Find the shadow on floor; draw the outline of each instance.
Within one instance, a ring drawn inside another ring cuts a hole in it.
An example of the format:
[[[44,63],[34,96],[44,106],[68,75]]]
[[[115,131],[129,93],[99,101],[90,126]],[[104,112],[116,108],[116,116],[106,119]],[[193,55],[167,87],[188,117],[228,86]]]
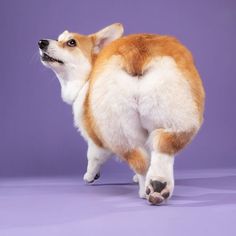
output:
[[[177,193],[173,195],[167,206],[174,207],[200,207],[218,205],[227,205],[232,204],[236,205],[236,176],[230,175],[232,176],[211,177],[197,178],[193,178],[177,179],[175,188]],[[100,194],[117,195],[133,195],[138,191],[138,187],[133,183],[96,183],[90,187],[96,187],[96,192]],[[184,190],[182,195],[178,193],[181,191],[178,191],[179,187],[183,187],[189,193],[186,197]],[[191,193],[191,189],[194,189],[193,193]]]

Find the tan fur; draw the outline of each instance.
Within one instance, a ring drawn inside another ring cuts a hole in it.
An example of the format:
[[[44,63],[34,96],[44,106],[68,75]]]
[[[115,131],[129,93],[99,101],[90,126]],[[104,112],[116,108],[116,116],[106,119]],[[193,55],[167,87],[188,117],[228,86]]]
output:
[[[188,82],[197,108],[199,113],[199,122],[201,123],[203,118],[204,102],[204,97],[205,95],[199,75],[194,65],[194,62],[191,53],[177,40],[173,37],[147,34],[137,34],[135,35],[130,35],[116,40],[104,48],[97,56],[94,56],[88,51],[91,50],[91,42],[94,40],[90,38],[89,43],[81,44],[86,52],[87,55],[91,55],[90,60],[95,57],[93,67],[89,78],[90,80],[90,84],[88,93],[84,107],[84,122],[89,135],[94,141],[94,142],[100,146],[104,145],[102,142],[102,137],[99,137],[99,131],[90,109],[90,97],[92,86],[102,69],[106,65],[106,61],[114,55],[118,55],[121,56],[122,64],[116,66],[121,66],[128,73],[139,78],[143,75],[148,68],[147,65],[152,59],[157,57],[168,56],[172,57]],[[161,139],[160,147],[163,152],[170,153],[175,153],[184,147],[189,141],[191,136],[191,132],[184,134],[168,134],[164,133]]]
[[[123,156],[124,159],[128,162],[129,166],[133,169],[135,173],[137,173],[141,175],[144,175],[146,172],[148,168],[147,158],[145,157],[145,153],[140,149],[134,149],[130,151],[125,153]]]
[[[122,66],[128,73],[134,76],[141,76],[145,71],[147,69],[146,66],[152,59],[156,57],[169,56],[173,58],[179,68],[185,76],[188,81],[197,107],[199,111],[199,120],[202,121],[202,115],[204,107],[204,96],[205,96],[200,77],[194,65],[194,62],[191,54],[178,40],[173,37],[148,34],[137,34],[135,35],[130,35],[119,39],[113,42],[102,50],[97,59],[93,68],[94,72],[91,78],[93,80],[97,78],[96,73],[99,72],[104,65],[104,62],[114,55],[120,55],[123,63]]]
[[[92,64],[93,60],[93,56],[92,52],[93,46],[93,40],[92,38],[85,35],[83,35],[75,33],[71,33],[71,39],[75,39],[77,43],[76,47],[69,47],[67,44],[68,39],[66,40],[62,40],[58,42],[58,44],[59,46],[67,49],[68,51],[69,49],[72,54],[74,50],[76,54],[75,48],[79,48],[82,52],[88,59]]]
[[[92,54],[93,42],[91,38],[83,35],[79,35],[79,36],[75,34],[75,37],[78,41],[78,46],[86,57],[88,58],[91,63],[92,63]]]
[[[101,136],[99,139],[99,132],[97,127],[96,126],[93,115],[92,114],[90,109],[91,107],[89,99],[89,93],[87,93],[84,104],[84,109],[83,120],[84,126],[89,136],[97,146],[102,147],[104,147],[104,145],[102,141]]]
[[[159,152],[164,153],[171,155],[173,155],[180,151],[182,149],[190,142],[193,137],[195,133],[194,129],[187,132],[168,132],[162,129],[157,129],[159,130],[156,130],[154,138],[154,149],[158,150]]]

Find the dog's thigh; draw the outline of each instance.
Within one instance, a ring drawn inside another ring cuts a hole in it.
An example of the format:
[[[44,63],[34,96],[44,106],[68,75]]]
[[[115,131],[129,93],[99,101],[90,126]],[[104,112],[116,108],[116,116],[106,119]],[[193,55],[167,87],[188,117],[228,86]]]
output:
[[[114,152],[120,154],[121,152],[125,152],[144,145],[147,137],[147,132],[142,128],[138,111],[137,112],[138,104],[136,94],[138,80],[128,74],[120,68],[113,67],[112,64],[106,67],[107,69],[96,78],[91,89],[90,100],[92,114],[100,135],[107,146]]]

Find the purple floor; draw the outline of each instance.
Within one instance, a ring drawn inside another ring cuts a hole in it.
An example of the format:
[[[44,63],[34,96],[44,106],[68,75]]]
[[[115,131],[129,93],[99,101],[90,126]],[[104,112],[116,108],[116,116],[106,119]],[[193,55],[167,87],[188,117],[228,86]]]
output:
[[[149,206],[146,201],[138,198],[136,185],[132,184],[131,176],[114,176],[110,178],[104,174],[98,182],[92,186],[85,186],[80,177],[72,178],[24,179],[5,179],[0,181],[0,236],[7,236],[82,236],[119,235],[123,236],[130,235],[173,235],[224,235],[231,236],[236,235],[236,169],[220,169],[222,170],[176,171],[176,186],[173,198],[164,206]]]

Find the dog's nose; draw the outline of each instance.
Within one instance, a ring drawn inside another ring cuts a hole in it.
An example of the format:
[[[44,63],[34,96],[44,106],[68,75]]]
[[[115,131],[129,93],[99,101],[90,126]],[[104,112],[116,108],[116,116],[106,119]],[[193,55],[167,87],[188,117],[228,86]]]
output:
[[[47,40],[41,39],[43,40],[39,40],[38,44],[40,49],[45,50],[46,50],[49,44],[49,41]]]

